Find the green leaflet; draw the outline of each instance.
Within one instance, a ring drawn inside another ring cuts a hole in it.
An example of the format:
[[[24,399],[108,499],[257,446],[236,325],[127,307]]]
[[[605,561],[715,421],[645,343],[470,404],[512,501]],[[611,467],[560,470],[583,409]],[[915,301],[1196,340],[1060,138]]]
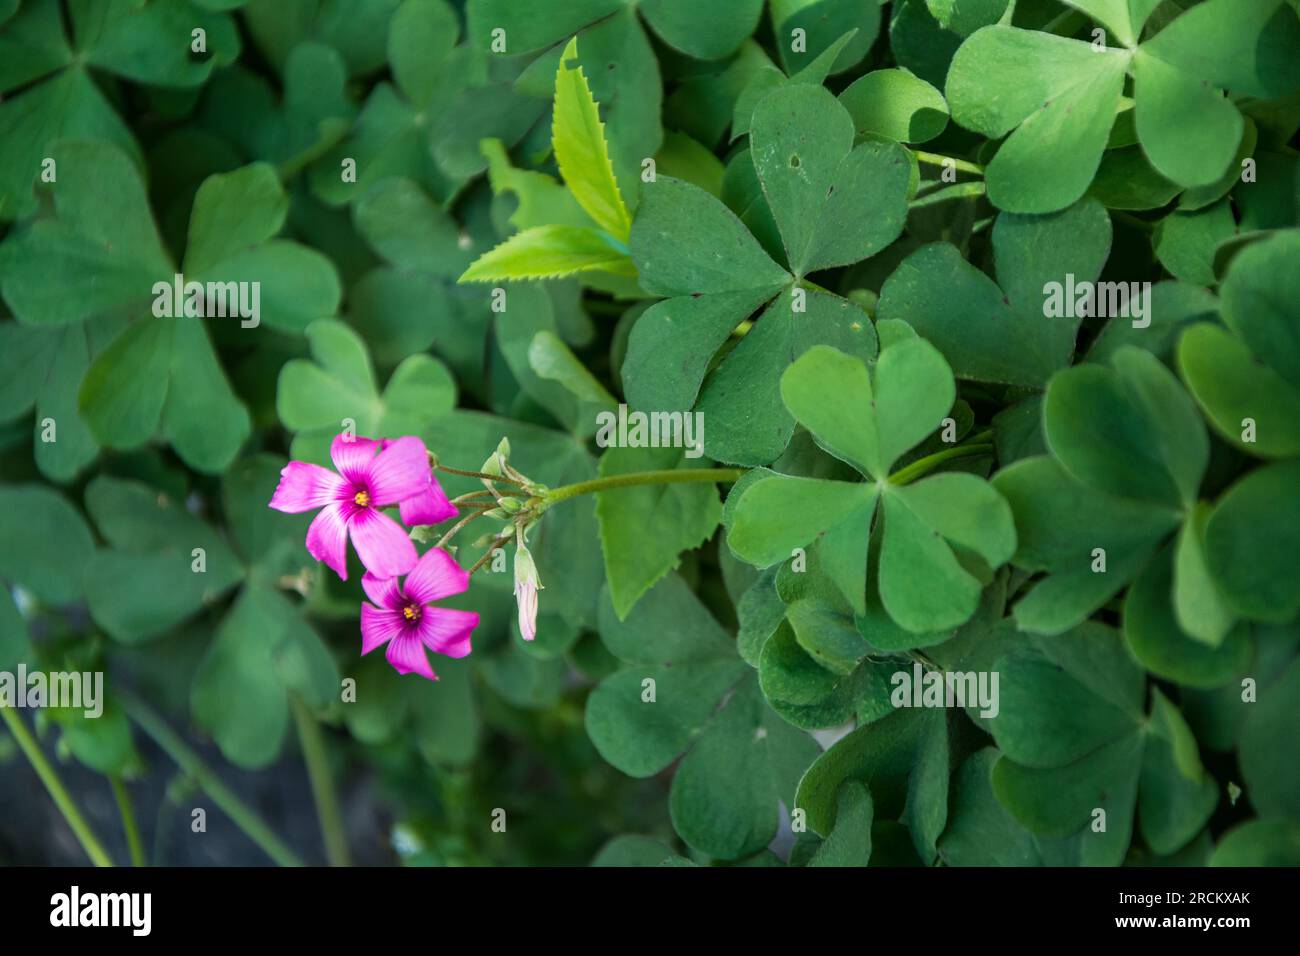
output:
[[[350,425],[358,436],[378,438],[417,433],[430,422],[453,407],[456,391],[449,372],[440,362],[427,355],[413,355],[396,367],[381,395],[364,342],[346,326],[334,320],[321,320],[306,331],[314,360],[293,359],[282,367],[276,390],[276,409],[285,426],[295,431],[294,458],[327,463],[329,442]]]
[[[996,666],[1004,682],[1000,713],[988,724],[1004,755],[992,769],[992,786],[997,799],[1024,827],[1043,837],[1061,838],[1082,833],[1082,861],[1096,865],[1116,865],[1122,860],[1135,821],[1155,851],[1169,854],[1191,840],[1209,818],[1218,801],[1217,789],[1200,763],[1195,743],[1180,713],[1157,691],[1153,692],[1150,720],[1142,722],[1143,678],[1112,631],[1091,624],[1002,659]]]
[[[1070,364],[1082,315],[1070,303],[1049,316],[1048,304],[1053,291],[1064,299],[1068,282],[1093,282],[1100,274],[1111,248],[1112,226],[1102,205],[1087,198],[1065,210],[1042,217],[1001,213],[994,222],[992,237],[999,284],[962,258],[957,248],[945,243],[927,244],[909,255],[883,284],[877,314],[879,320],[904,319],[942,352],[960,378],[1042,387],[1054,372]]]
[[[154,312],[132,320],[94,357],[78,389],[78,411],[98,445],[132,449],[150,440],[159,428],[190,466],[215,473],[229,465],[251,429],[248,414],[216,360],[203,319],[190,314],[190,293],[177,297],[173,270],[154,225],[140,179],[128,159],[108,145],[64,144],[53,151],[66,176],[53,186],[55,215],[10,238],[0,250],[0,285],[22,322],[41,324]],[[269,166],[255,164],[229,174],[208,177],[195,195],[186,257],[178,274],[218,296],[204,306],[219,321],[253,329],[263,322],[282,329],[298,328],[318,315],[333,313],[339,298],[338,280],[329,261],[315,251],[272,237],[282,229],[287,211],[283,190]],[[246,284],[238,294],[248,314],[233,315],[238,284]],[[77,279],[49,283],[55,270]],[[243,210],[236,220],[225,211],[229,205]]]
[[[1155,6],[1146,0],[1134,5],[1112,0],[1072,3],[1105,25],[1122,45],[1117,49],[999,24],[972,33],[954,56],[946,90],[955,121],[992,139],[1008,135],[987,170],[989,198],[999,208],[1017,212],[1052,212],[1076,202],[1096,176],[1119,103],[1126,72],[1132,75],[1136,135],[1157,173],[1183,187],[1205,187],[1222,179],[1237,152],[1245,124],[1236,106],[1221,95],[1221,88],[1256,96],[1277,96],[1300,86],[1295,61],[1280,52],[1300,40],[1300,26],[1283,8],[1282,0],[1263,0],[1243,12],[1229,0],[1213,0],[1183,14],[1139,46],[1142,25]]]
[[[1019,213],[1044,213],[1066,208],[1083,195],[1097,170],[1122,89],[1127,56],[1119,51],[1098,53],[1085,43],[997,24],[979,30],[963,43],[953,60],[945,92],[956,122],[991,138],[1010,134],[987,169],[989,199],[1000,208]]]
[[[868,529],[879,497],[884,533],[879,562],[879,593],[889,617],[909,632],[924,633],[954,628],[972,617],[984,585],[965,568],[952,549],[956,547],[995,568],[1010,558],[1016,548],[1010,509],[995,490],[974,475],[940,474],[901,487],[886,481],[897,458],[939,426],[954,397],[951,373],[935,349],[920,339],[904,339],[884,349],[872,375],[861,361],[825,346],[814,346],[782,375],[782,397],[792,416],[811,432],[819,445],[876,481],[861,484],[775,475],[759,479],[742,489],[730,517],[728,543],[736,555],[761,567],[777,563],[820,537],[827,568],[856,613],[865,613]]]
[[[876,70],[858,79],[840,94],[839,99],[852,116],[857,137],[862,138],[866,134],[876,134],[904,143],[921,143],[933,139],[943,131],[948,121],[948,106],[941,93],[927,82],[904,70]]]
[[[794,422],[776,401],[778,382],[787,365],[811,346],[824,343],[869,359],[877,352],[874,331],[861,312],[843,301],[797,282],[806,271],[856,261],[879,252],[898,235],[905,217],[909,170],[905,152],[893,144],[872,141],[853,148],[853,119],[833,97],[815,85],[789,84],[762,99],[752,113],[751,153],[755,178],[771,208],[793,276],[774,261],[737,216],[702,189],[665,177],[646,187],[631,236],[631,251],[643,289],[670,298],[646,311],[631,333],[623,376],[630,404],[644,410],[676,410],[694,401],[709,423],[705,451],[716,460],[766,465],[788,445]],[[767,309],[710,376],[709,358],[751,312],[770,299]]]
[[[185,88],[200,86],[217,65],[228,63],[240,54],[239,34],[231,17],[188,2],[141,5],[115,2],[99,12],[82,5],[72,14],[73,39],[66,38],[60,4],[55,0],[33,0],[7,24],[3,42],[5,66],[0,72],[0,92],[28,86],[0,106],[0,221],[30,216],[38,206],[31,189],[51,142],[73,140],[109,142],[139,158],[135,140],[92,77],[91,70],[159,86]],[[201,27],[209,38],[207,55],[190,57],[191,31]]]
[[[778,718],[768,707],[746,665],[735,654],[730,639],[676,575],[662,579],[625,619],[619,622],[607,600],[601,610],[601,636],[608,649],[626,665],[604,680],[589,696],[585,715],[589,734],[603,756],[621,770],[635,776],[653,775],[689,747],[675,774],[669,800],[674,827],[687,843],[710,856],[733,860],[753,853],[769,843],[776,831],[778,800],[791,807],[795,783],[817,752],[817,744]]]

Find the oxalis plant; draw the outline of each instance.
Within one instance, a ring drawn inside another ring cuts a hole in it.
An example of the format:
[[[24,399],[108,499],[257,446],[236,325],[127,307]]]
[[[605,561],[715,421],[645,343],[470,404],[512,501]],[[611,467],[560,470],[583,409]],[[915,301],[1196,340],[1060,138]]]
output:
[[[192,811],[210,806],[246,835],[252,862],[662,865],[1263,865],[1300,863],[1300,584],[1300,161],[1300,13],[1292,0],[640,0],[397,0],[85,3],[0,2],[0,433],[4,438],[0,530],[0,714],[16,744],[0,760],[28,761],[93,863],[204,862]],[[266,776],[300,757],[308,769],[322,846],[292,840],[223,782],[228,763]],[[57,762],[75,761],[106,777],[121,823],[96,818]],[[141,828],[133,803],[176,767],[153,830]],[[342,823],[368,813],[387,838],[359,837]]]

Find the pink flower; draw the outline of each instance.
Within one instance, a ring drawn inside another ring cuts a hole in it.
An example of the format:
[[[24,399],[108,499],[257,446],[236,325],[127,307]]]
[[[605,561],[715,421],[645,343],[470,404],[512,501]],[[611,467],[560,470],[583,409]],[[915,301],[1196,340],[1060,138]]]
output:
[[[416,673],[432,680],[437,680],[426,655],[425,648],[448,657],[461,658],[469,655],[471,631],[480,623],[478,613],[433,606],[433,601],[467,591],[470,575],[444,550],[435,547],[422,555],[402,584],[396,577],[381,578],[369,572],[363,576],[362,585],[373,604],[363,603],[361,610],[362,653],[366,654],[387,642],[386,658],[400,674]]]
[[[412,570],[419,556],[407,533],[393,519],[382,513],[381,508],[414,500],[420,502],[410,510],[426,509],[435,484],[423,441],[411,436],[388,442],[342,435],[335,437],[329,454],[339,474],[312,463],[292,461],[282,470],[280,482],[270,502],[270,508],[295,514],[321,508],[306,534],[306,547],[310,554],[336,571],[341,579],[347,580],[346,542],[349,537],[367,570],[380,577],[392,578]]]
[[[430,469],[428,486],[422,493],[400,502],[399,509],[402,522],[411,527],[419,525],[436,525],[458,514],[457,508],[451,503]],[[382,443],[384,450],[393,444],[393,440],[384,439]]]

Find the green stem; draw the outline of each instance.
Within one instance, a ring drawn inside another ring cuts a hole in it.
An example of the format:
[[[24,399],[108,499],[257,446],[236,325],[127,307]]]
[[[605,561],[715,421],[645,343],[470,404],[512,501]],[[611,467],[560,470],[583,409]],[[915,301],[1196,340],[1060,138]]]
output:
[[[51,796],[91,861],[98,867],[113,867],[113,862],[96,836],[26,725],[13,708],[0,706],[0,715]]]
[[[994,446],[990,444],[972,444],[952,447],[922,458],[901,469],[889,477],[889,483],[898,486],[905,485],[927,474],[937,465],[951,459],[983,454],[993,451]]]
[[[972,175],[983,176],[984,172],[983,167],[972,162],[925,151],[913,150],[914,154],[918,162],[930,165],[939,166],[950,165],[955,169]]]
[[[280,838],[259,815],[227,787],[220,779],[166,722],[141,701],[127,692],[119,690],[116,695],[128,716],[183,770],[223,809],[233,822],[273,860],[281,866],[304,866],[303,862]]]
[[[495,506],[496,497],[528,497],[527,493],[516,489],[509,489],[492,491],[484,489],[484,490],[466,493],[450,500],[452,504],[472,504],[477,501],[491,499],[491,506]]]
[[[434,467],[442,471],[459,476],[470,477],[493,482],[504,482],[522,487],[522,482],[503,475],[493,475],[478,471],[465,470],[453,468],[437,462]]]
[[[492,545],[477,561],[469,570],[467,574],[472,575],[482,568],[491,560],[493,556],[501,547],[501,542],[505,540],[504,538],[499,538],[494,540]]]
[[[332,867],[351,867],[350,854],[324,741],[320,726],[314,716],[296,695],[290,697],[301,749],[307,767],[318,817],[325,845],[327,858]]]
[[[143,867],[147,865],[142,841],[130,794],[125,784],[119,775],[111,775],[109,779],[118,808],[122,823],[124,835],[127,841],[132,867]]]
[[[555,504],[577,496],[619,488],[652,484],[665,484],[695,482],[731,482],[737,480],[746,473],[746,469],[736,468],[714,468],[710,469],[670,469],[613,475],[563,486],[549,490],[539,500],[539,514]]]
[[[985,183],[981,181],[972,181],[947,185],[942,188],[934,189],[920,194],[909,203],[909,208],[915,209],[950,201],[971,198],[978,198],[984,195],[986,191]]]
[[[434,546],[436,548],[442,548],[466,525],[483,514],[483,509],[475,509],[462,518],[439,539]]]

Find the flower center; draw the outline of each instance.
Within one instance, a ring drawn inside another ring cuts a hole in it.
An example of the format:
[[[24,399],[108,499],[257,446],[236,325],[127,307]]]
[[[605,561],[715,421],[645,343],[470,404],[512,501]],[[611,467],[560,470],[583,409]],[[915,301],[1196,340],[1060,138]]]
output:
[[[354,499],[354,503],[360,507],[369,507],[370,499],[368,492],[364,490],[356,492]]]
[[[416,604],[409,604],[404,607],[402,612],[404,617],[407,621],[414,622],[419,620],[422,610],[420,605]]]

